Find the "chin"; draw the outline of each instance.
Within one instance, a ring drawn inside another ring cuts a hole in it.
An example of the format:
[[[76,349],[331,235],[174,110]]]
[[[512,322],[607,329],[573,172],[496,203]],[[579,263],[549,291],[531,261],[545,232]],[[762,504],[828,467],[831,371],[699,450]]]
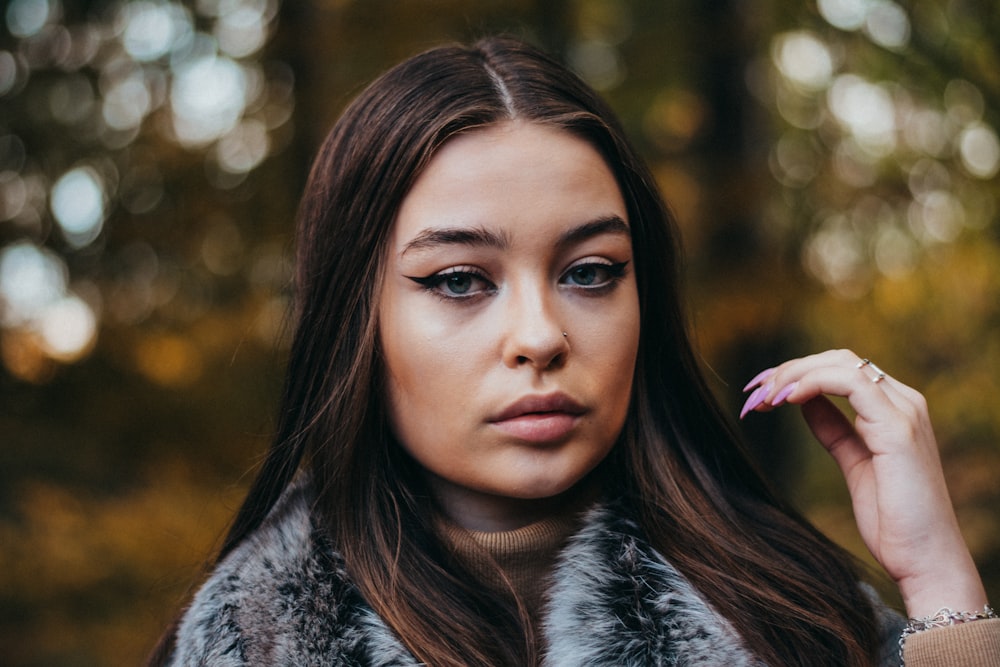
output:
[[[545,500],[555,498],[564,494],[573,489],[576,484],[562,485],[534,485],[524,489],[520,489],[504,495],[511,498],[520,500],[531,501]]]
[[[530,501],[553,499],[571,492],[577,488],[583,481],[589,478],[589,471],[581,474],[562,478],[545,478],[534,480],[526,484],[521,479],[521,484],[503,494],[511,498]]]

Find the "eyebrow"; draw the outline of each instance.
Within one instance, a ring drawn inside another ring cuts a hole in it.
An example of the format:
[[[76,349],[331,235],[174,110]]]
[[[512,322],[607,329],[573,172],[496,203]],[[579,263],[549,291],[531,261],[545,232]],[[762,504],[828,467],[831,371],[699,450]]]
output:
[[[561,235],[556,245],[561,250],[593,237],[605,234],[623,235],[629,237],[631,233],[628,224],[620,217],[616,215],[609,215],[587,222],[568,230]]]
[[[410,251],[428,249],[440,246],[451,245],[482,246],[503,249],[509,248],[510,241],[506,234],[496,232],[480,227],[469,228],[463,227],[448,227],[435,229],[425,229],[404,246],[400,256]]]
[[[443,228],[423,230],[407,243],[399,255],[442,246],[455,245],[489,247],[504,250],[511,246],[511,240],[505,232],[497,232],[481,227],[447,227]],[[629,225],[618,215],[608,215],[586,222],[564,232],[556,242],[556,247],[562,249],[602,234],[630,235]]]

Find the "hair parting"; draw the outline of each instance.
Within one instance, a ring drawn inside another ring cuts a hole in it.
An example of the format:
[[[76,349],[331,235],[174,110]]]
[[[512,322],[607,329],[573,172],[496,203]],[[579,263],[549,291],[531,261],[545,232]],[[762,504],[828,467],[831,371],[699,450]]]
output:
[[[504,80],[492,69],[488,63],[484,63],[484,68],[496,87],[496,89],[505,109],[509,119],[514,120],[517,116],[514,100],[510,93]]]

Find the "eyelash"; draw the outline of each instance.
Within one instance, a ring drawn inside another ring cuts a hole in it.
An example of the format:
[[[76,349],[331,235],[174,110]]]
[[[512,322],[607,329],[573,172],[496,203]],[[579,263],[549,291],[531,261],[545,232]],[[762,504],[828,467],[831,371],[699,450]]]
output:
[[[560,283],[574,273],[582,269],[596,270],[607,274],[605,278],[598,284],[594,285],[574,285],[580,289],[585,290],[592,295],[598,295],[606,293],[615,288],[615,287],[625,275],[628,261],[614,263],[596,262],[586,262],[575,265],[569,268],[560,279]]]
[[[456,267],[441,272],[422,277],[406,276],[411,280],[421,285],[424,289],[441,298],[448,300],[461,300],[473,298],[484,293],[496,293],[496,288],[480,271],[470,267]],[[447,280],[459,277],[465,277],[480,281],[488,287],[468,294],[446,293],[442,288]]]
[[[426,276],[406,276],[429,292],[445,300],[453,301],[471,299],[486,294],[494,294],[498,289],[479,270],[471,267],[457,267]],[[586,262],[572,266],[560,277],[559,284],[567,284],[592,296],[602,295],[612,290],[625,275],[629,261],[617,262],[619,263]],[[456,293],[444,291],[446,281],[454,278],[470,278],[484,283],[487,287],[468,293]],[[605,278],[595,285],[572,284],[565,281],[574,273],[582,269],[596,270],[607,274]]]

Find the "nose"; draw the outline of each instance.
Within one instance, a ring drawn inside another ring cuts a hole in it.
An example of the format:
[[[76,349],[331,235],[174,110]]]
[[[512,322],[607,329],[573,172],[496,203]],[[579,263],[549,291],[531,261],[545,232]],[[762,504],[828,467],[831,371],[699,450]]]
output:
[[[552,297],[541,290],[532,289],[513,294],[503,315],[505,332],[503,356],[505,365],[512,368],[523,366],[530,366],[537,370],[554,369],[564,364],[570,347]]]

